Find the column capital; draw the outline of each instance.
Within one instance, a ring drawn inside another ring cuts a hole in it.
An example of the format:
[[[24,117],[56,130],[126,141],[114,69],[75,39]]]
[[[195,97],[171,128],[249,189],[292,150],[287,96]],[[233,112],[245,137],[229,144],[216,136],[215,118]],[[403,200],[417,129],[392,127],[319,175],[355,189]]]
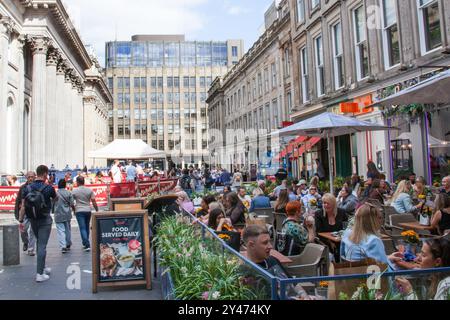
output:
[[[9,17],[1,17],[0,20],[0,36],[3,36],[9,39],[10,36],[14,29],[15,24],[11,18]]]
[[[27,39],[30,44],[33,55],[36,54],[42,54],[46,55],[52,43],[50,39],[48,37],[40,36],[28,36]]]
[[[59,50],[54,48],[49,48],[47,55],[47,66],[57,66],[59,59],[60,61],[61,56]]]
[[[70,83],[71,81],[72,75],[71,77],[73,70],[73,68],[71,68],[66,64],[68,63],[64,63],[65,72],[64,76],[65,74],[65,81],[66,83]]]
[[[67,60],[60,57],[59,55],[59,58],[57,62],[57,74],[60,75],[65,75],[65,72],[66,74],[68,68],[67,64]]]

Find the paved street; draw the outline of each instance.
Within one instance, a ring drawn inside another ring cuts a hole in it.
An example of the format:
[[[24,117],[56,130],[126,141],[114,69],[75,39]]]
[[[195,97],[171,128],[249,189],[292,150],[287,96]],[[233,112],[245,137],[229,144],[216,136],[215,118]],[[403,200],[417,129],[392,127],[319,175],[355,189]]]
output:
[[[86,300],[158,300],[162,299],[160,284],[159,280],[152,279],[153,290],[149,291],[139,288],[132,288],[127,290],[107,289],[100,289],[97,294],[92,294],[91,253],[86,253],[82,251],[81,238],[75,221],[72,221],[73,228],[72,233],[74,245],[71,252],[63,256],[58,248],[56,228],[53,228],[47,251],[47,266],[52,268],[52,273],[49,281],[42,283],[35,283],[36,267],[36,257],[31,257],[22,253],[20,266],[8,267],[3,266],[3,239],[2,228],[0,227],[0,300],[77,300],[81,299]],[[66,286],[66,281],[70,275],[66,273],[67,268],[72,264],[76,264],[80,266],[81,274],[81,290],[69,290]]]

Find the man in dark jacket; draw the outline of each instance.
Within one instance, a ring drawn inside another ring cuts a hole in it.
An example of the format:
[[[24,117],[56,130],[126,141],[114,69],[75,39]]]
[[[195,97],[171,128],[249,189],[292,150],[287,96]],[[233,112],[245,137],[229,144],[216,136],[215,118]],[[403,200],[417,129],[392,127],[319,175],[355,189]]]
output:
[[[231,180],[231,176],[229,172],[225,169],[223,169],[223,171],[220,177],[220,181],[225,187],[225,185],[229,185]]]
[[[30,220],[26,218],[24,220],[25,229],[21,233],[21,237],[23,244],[23,251],[28,251],[29,256],[34,256],[35,238],[34,234],[31,228]],[[33,183],[36,178],[35,172],[31,171],[26,174],[27,182],[23,185],[19,189],[15,203],[15,208],[14,212],[16,220],[19,221],[19,214],[22,202],[22,194],[25,188],[29,185]]]

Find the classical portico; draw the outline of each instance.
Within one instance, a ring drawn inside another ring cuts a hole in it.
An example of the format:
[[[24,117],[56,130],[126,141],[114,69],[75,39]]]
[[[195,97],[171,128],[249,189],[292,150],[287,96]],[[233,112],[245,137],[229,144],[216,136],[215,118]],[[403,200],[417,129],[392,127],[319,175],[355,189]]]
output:
[[[82,168],[85,164],[86,145],[85,120],[91,118],[90,111],[100,126],[96,135],[107,135],[106,103],[111,103],[111,96],[99,72],[94,85],[91,85],[93,75],[86,76],[96,65],[84,46],[60,0],[27,0],[27,1],[0,2],[0,167],[0,173],[14,174],[36,168],[39,164],[53,165],[58,169],[62,169],[67,165],[72,168],[78,166]],[[92,97],[92,91],[98,95],[97,109],[85,105],[86,98]],[[105,110],[97,119],[99,105],[103,106]],[[94,88],[89,90],[88,97],[84,97],[86,86]]]

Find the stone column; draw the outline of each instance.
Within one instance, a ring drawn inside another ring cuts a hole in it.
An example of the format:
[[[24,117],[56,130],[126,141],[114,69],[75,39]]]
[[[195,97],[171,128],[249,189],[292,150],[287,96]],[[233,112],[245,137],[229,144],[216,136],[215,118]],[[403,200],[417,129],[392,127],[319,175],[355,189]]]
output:
[[[62,123],[64,127],[64,141],[63,145],[64,155],[64,167],[68,164],[73,170],[72,155],[71,155],[73,131],[72,126],[73,122],[72,115],[72,92],[71,75],[72,69],[67,67],[65,72],[64,97],[64,104],[60,106],[63,110],[64,119]]]
[[[76,157],[77,161],[80,165],[81,168],[83,168],[85,164],[84,151],[84,138],[85,140],[84,133],[84,110],[83,97],[84,85],[80,80],[77,84],[77,122],[78,130],[79,134],[77,138],[77,153]]]
[[[32,37],[29,38],[33,55],[33,59],[32,82],[33,86],[32,95],[31,118],[31,165],[33,169],[42,164],[45,164],[46,136],[46,130],[45,125],[46,121],[47,87],[46,59],[50,41],[47,37]]]
[[[19,60],[19,70],[18,72],[19,76],[19,80],[18,84],[19,86],[18,105],[20,106],[19,110],[18,121],[19,121],[17,129],[17,147],[16,145],[18,156],[16,167],[19,169],[16,171],[22,170],[26,172],[30,169],[29,164],[27,160],[27,156],[29,148],[29,137],[25,137],[26,132],[24,131],[25,119],[24,120],[25,112],[25,93],[24,95],[25,87],[25,68],[24,53],[23,49],[25,44],[25,40],[24,36],[19,36],[17,39],[17,50],[19,57],[18,62]]]
[[[7,89],[8,67],[8,56],[10,37],[12,30],[12,21],[8,18],[1,18],[0,21],[0,116],[0,126],[0,150],[6,150],[6,118],[7,96]],[[0,159],[0,172],[6,172],[6,165],[7,159],[3,155]]]
[[[66,167],[65,153],[64,146],[66,142],[65,139],[67,133],[66,130],[66,112],[65,108],[67,101],[66,93],[65,76],[65,72],[67,68],[65,60],[61,59],[57,63],[56,80],[56,93],[56,123],[54,127],[57,133],[56,136],[56,146],[57,146],[55,167],[60,170]]]
[[[46,81],[47,85],[47,106],[45,114],[46,115],[45,128],[46,128],[45,135],[46,146],[45,151],[45,162],[48,166],[55,165],[56,167],[58,149],[57,138],[60,134],[57,115],[57,65],[59,58],[59,54],[57,50],[52,48],[48,51],[47,60],[47,77]]]

